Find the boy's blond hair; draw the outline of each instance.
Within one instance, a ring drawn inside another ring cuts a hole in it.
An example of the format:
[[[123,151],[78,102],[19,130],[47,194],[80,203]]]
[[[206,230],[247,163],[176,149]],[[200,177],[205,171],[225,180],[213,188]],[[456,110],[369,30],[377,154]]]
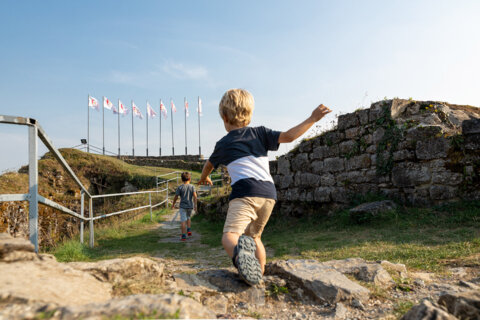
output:
[[[252,95],[246,90],[242,89],[231,89],[226,91],[221,100],[219,106],[219,111],[221,118],[226,117],[228,123],[232,125],[241,126],[241,127],[246,126],[250,123],[252,114],[254,107],[254,99]]]

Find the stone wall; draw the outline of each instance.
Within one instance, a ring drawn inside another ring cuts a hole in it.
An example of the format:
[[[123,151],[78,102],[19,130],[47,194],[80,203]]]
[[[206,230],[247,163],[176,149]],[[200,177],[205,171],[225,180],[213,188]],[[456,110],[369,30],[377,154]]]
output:
[[[167,156],[157,157],[151,156],[147,157],[143,156],[122,156],[120,159],[128,163],[141,166],[151,166],[173,168],[180,169],[197,171],[201,171],[204,165],[204,161],[203,156],[193,155],[184,155],[182,156]]]
[[[293,214],[304,214],[306,208],[315,211],[319,206],[330,207],[338,207],[348,203],[352,196],[360,194],[379,193],[404,203],[420,205],[436,204],[447,201],[463,199],[480,199],[480,109],[474,107],[453,105],[442,102],[428,101],[418,101],[394,99],[373,103],[370,108],[339,116],[337,128],[312,139],[302,141],[294,150],[270,163],[271,170],[278,192],[278,208]]]

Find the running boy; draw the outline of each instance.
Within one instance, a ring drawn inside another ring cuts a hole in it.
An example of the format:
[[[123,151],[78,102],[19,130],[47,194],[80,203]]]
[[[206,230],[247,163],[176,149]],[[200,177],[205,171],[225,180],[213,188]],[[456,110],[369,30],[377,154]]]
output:
[[[250,285],[259,283],[263,275],[266,261],[266,252],[261,240],[261,235],[271,213],[277,198],[276,191],[269,169],[268,151],[278,150],[279,144],[292,142],[303,134],[315,123],[332,110],[320,104],[305,121],[285,132],[276,131],[263,127],[248,127],[254,107],[254,99],[248,91],[240,89],[230,89],[223,96],[219,105],[219,112],[228,134],[217,142],[214,151],[204,166],[199,184],[213,184],[208,176],[211,172],[221,164],[226,165],[231,178],[232,191],[229,200],[229,206],[223,231],[222,242],[225,250],[238,270],[241,277]]]
[[[187,235],[190,236],[192,235],[191,228],[191,216],[193,208],[197,212],[197,195],[194,186],[190,184],[191,180],[191,176],[190,172],[183,172],[181,177],[183,184],[177,187],[176,191],[175,196],[172,203],[172,210],[179,196],[180,198],[180,211],[181,229],[182,233],[181,237],[181,241],[186,241]]]

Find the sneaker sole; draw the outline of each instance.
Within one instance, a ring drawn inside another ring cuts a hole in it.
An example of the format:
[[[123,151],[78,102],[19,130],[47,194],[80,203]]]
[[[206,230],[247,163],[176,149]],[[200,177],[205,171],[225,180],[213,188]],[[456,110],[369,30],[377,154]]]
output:
[[[237,244],[238,248],[238,257],[237,262],[239,274],[241,277],[247,284],[252,285],[258,284],[262,278],[261,266],[258,260],[255,256],[256,248],[256,244],[252,237],[242,235],[239,239]]]

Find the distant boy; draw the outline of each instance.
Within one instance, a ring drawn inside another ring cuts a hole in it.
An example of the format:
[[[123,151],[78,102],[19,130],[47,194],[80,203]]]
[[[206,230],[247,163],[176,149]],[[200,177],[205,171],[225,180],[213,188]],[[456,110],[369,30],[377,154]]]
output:
[[[232,191],[223,232],[222,241],[225,250],[238,270],[240,275],[248,284],[253,285],[259,283],[263,275],[266,261],[266,252],[261,240],[261,235],[271,213],[277,198],[276,191],[269,169],[268,151],[278,150],[280,143],[292,142],[303,134],[315,123],[332,110],[320,104],[305,121],[285,132],[276,131],[263,127],[248,127],[254,107],[254,99],[248,91],[240,89],[230,89],[223,96],[219,105],[219,112],[228,134],[218,141],[212,154],[204,166],[199,184],[213,184],[208,176],[211,172],[221,164],[226,165],[231,178]]]
[[[181,229],[182,233],[181,237],[181,241],[186,241],[187,235],[192,237],[191,226],[191,218],[193,208],[197,212],[197,194],[194,186],[190,184],[191,180],[191,176],[190,172],[183,172],[181,177],[183,184],[177,187],[174,199],[173,198],[172,209],[173,209],[179,196],[180,198],[180,210]]]

